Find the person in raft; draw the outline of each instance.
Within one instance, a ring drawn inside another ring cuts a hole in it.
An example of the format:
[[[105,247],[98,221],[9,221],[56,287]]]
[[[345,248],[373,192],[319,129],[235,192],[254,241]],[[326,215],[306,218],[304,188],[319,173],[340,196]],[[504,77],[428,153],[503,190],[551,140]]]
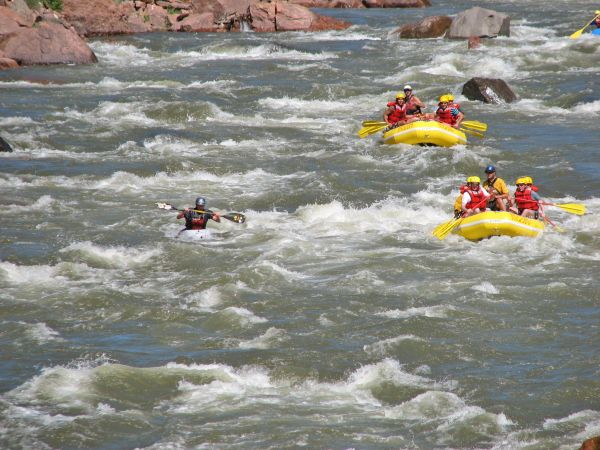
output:
[[[485,171],[487,178],[483,183],[483,188],[487,190],[491,194],[491,198],[487,206],[492,211],[507,211],[507,204],[509,208],[512,204],[512,200],[508,189],[504,180],[496,176],[496,168],[492,165],[488,165],[485,169]]]
[[[595,12],[595,16],[596,16],[592,22],[589,24],[592,26],[596,26],[596,29],[600,29],[600,10],[596,10]]]
[[[484,188],[480,186],[481,181],[478,176],[471,176],[467,178],[466,190],[465,188],[462,197],[461,206],[462,216],[465,217],[483,212],[486,210],[487,199],[491,196]]]
[[[177,219],[185,218],[185,230],[200,230],[205,229],[208,221],[212,219],[217,222],[220,222],[220,218],[219,214],[206,209],[207,203],[205,197],[196,197],[195,208],[186,208],[177,215]]]
[[[405,101],[407,105],[407,115],[422,115],[422,109],[425,109],[425,104],[417,97],[413,93],[413,88],[409,85],[404,85],[403,91],[406,96]]]
[[[405,101],[406,96],[402,91],[396,94],[395,102],[389,102],[383,116],[384,120],[392,126],[399,124],[405,124],[419,119],[407,113],[407,105]]]
[[[524,217],[536,219],[544,218],[544,214],[543,207],[541,203],[541,198],[535,190],[528,186],[528,181],[532,181],[530,177],[521,177],[516,180],[517,188],[514,195],[514,200],[516,207],[511,208],[511,211]]]
[[[449,106],[452,108],[454,108],[461,112],[462,112],[461,108],[459,103],[455,103],[455,99],[452,93],[448,93],[447,95],[446,93],[447,100],[448,98]]]
[[[445,123],[454,128],[459,128],[461,123],[464,119],[464,114],[458,109],[451,106],[447,95],[442,95],[439,100],[438,108],[435,113],[435,120],[442,123]]]

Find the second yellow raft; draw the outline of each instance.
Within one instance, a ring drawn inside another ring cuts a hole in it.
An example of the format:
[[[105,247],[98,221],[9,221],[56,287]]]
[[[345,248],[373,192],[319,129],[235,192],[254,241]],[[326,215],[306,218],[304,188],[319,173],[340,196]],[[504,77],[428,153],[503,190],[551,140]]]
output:
[[[519,236],[532,237],[536,237],[543,232],[545,227],[543,222],[536,220],[523,217],[512,213],[499,211],[497,212],[489,211],[473,215],[461,220],[460,224],[452,232],[470,240],[475,241],[494,236],[509,236],[514,237]]]
[[[461,131],[439,122],[431,120],[432,121],[418,121],[397,127],[384,132],[383,137],[384,143],[390,145],[402,143],[412,145],[434,145],[442,147],[450,147],[459,144],[466,144],[467,140],[466,135]]]

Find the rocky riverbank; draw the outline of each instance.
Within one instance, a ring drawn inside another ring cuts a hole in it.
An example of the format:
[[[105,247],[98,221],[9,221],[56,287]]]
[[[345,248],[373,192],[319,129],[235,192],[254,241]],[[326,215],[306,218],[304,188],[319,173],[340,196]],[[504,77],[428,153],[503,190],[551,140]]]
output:
[[[430,5],[429,0],[278,0],[269,1],[249,0],[98,0],[91,1],[70,0],[0,0],[0,69],[16,68],[23,65],[73,63],[78,64],[93,63],[98,60],[83,38],[87,37],[148,32],[225,32],[248,31],[262,32],[339,30],[349,27],[350,23],[311,12],[310,7],[360,8],[371,7],[424,7]]]

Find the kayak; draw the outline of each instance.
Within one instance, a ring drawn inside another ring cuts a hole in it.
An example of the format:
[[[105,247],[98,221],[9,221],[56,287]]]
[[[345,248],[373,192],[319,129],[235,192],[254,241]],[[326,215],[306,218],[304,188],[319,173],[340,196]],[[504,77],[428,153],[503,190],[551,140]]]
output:
[[[193,241],[208,240],[212,238],[212,234],[210,229],[203,229],[199,230],[183,230],[177,235],[177,239],[187,241]]]
[[[453,232],[469,240],[476,241],[493,236],[506,236],[515,237],[519,236],[528,237],[536,237],[543,232],[545,227],[543,222],[533,219],[527,218],[508,212],[501,212],[487,211],[482,213],[476,214],[463,219]]]
[[[596,35],[600,36],[600,28],[596,28],[594,31],[593,29],[591,33],[592,35]]]
[[[463,132],[448,125],[433,120],[431,121],[418,121],[396,127],[384,132],[383,137],[384,143],[389,145],[400,144],[400,143],[412,145],[433,145],[443,147],[450,147],[459,144],[466,144],[467,140],[466,136]]]

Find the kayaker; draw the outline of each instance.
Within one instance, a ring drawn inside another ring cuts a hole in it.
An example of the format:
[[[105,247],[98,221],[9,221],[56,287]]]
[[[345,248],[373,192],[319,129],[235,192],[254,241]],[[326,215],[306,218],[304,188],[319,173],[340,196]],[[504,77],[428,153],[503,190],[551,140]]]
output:
[[[486,210],[486,200],[491,196],[484,188],[480,186],[481,181],[478,176],[471,176],[467,178],[466,189],[462,195],[461,210],[463,214],[463,217],[467,217],[471,215],[477,214]]]
[[[460,124],[464,119],[464,114],[457,109],[450,106],[449,101],[447,95],[441,95],[439,101],[438,108],[435,113],[435,120],[439,122],[445,123],[455,128],[459,128]]]
[[[414,116],[407,114],[407,105],[405,101],[406,95],[402,92],[398,92],[394,102],[389,102],[383,116],[384,120],[391,125],[395,125],[401,123],[408,123],[417,120]]]
[[[413,93],[413,88],[409,85],[404,85],[403,91],[406,96],[407,112],[408,115],[419,115],[423,114],[421,109],[425,109],[425,104],[417,97]]]
[[[195,203],[195,207],[191,208],[186,208],[177,215],[177,219],[185,218],[185,229],[190,230],[200,230],[205,229],[208,221],[212,219],[217,222],[220,222],[220,218],[219,214],[206,209],[207,203],[205,197],[197,197]]]
[[[524,217],[536,219],[544,218],[543,207],[541,203],[541,198],[528,184],[530,177],[521,177],[516,180],[517,188],[514,195],[514,200],[516,207],[511,208],[511,211],[516,213]]]
[[[485,169],[485,171],[487,178],[483,183],[483,187],[491,194],[491,198],[487,206],[491,211],[507,211],[507,205],[512,207],[512,200],[508,189],[504,180],[496,176],[496,168],[492,165],[488,165]]]
[[[596,26],[597,29],[600,29],[600,10],[596,10],[595,12],[595,16],[596,16],[592,22],[589,24],[592,26]]]

